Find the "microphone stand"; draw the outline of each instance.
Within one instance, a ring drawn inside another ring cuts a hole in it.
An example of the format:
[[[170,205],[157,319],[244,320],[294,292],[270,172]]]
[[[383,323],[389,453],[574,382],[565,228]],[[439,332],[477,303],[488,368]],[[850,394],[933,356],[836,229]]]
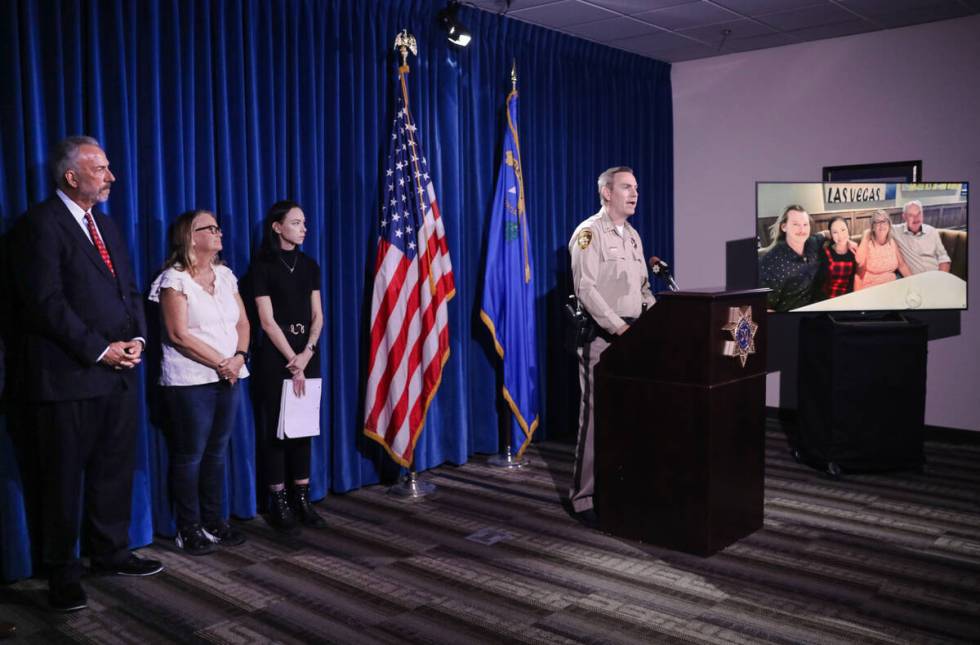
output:
[[[675,292],[679,291],[679,288],[669,270],[666,266],[662,267],[659,263],[650,267],[654,275],[665,281],[670,291]]]

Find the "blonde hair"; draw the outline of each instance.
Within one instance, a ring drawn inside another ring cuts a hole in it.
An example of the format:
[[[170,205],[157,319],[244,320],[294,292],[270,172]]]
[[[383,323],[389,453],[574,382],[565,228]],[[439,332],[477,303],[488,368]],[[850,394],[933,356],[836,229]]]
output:
[[[772,250],[779,242],[785,241],[786,233],[782,228],[788,217],[788,213],[792,211],[800,212],[807,215],[811,228],[811,234],[814,224],[813,220],[805,208],[798,204],[791,204],[785,208],[781,215],[777,219],[770,227],[769,231],[771,240],[768,246],[764,247],[766,251]]]
[[[194,233],[193,226],[194,220],[199,216],[204,214],[214,216],[212,211],[205,209],[194,209],[180,214],[171,225],[170,234],[170,253],[164,264],[164,268],[173,268],[179,271],[186,271],[193,276],[196,256],[193,250],[192,238]],[[223,263],[216,253],[212,261],[212,265],[219,265]]]
[[[871,242],[877,246],[887,246],[891,239],[892,227],[892,222],[890,217],[886,211],[880,209],[873,212],[871,219],[871,225],[869,238]],[[875,239],[874,224],[881,221],[884,221],[888,223],[888,230],[884,244],[879,245]]]

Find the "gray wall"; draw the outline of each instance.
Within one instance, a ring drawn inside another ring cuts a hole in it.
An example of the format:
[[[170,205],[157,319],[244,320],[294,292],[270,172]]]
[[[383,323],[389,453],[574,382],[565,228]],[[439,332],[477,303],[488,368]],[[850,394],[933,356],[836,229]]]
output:
[[[967,291],[971,309],[961,314],[961,335],[930,342],[926,424],[980,431],[980,221],[976,215],[980,209],[980,15],[917,26],[679,63],[672,70],[675,130],[675,240],[676,274],[683,287],[711,287],[725,284],[725,241],[755,235],[755,181],[817,181],[824,166],[922,159],[924,181],[971,181],[969,266],[973,274]],[[779,406],[779,374],[770,374],[767,383],[767,405]]]

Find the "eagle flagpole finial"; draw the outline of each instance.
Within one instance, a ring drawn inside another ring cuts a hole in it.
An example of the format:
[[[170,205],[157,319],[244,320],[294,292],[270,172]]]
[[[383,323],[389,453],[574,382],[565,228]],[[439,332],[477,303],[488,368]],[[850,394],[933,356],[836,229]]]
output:
[[[404,29],[396,36],[394,43],[394,48],[400,51],[402,59],[402,65],[407,66],[408,51],[417,56],[417,45],[415,37]]]

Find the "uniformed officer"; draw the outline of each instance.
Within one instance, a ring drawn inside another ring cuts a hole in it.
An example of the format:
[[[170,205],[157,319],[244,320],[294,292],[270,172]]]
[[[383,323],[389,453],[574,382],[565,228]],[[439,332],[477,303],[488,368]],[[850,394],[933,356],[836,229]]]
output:
[[[593,509],[594,465],[593,372],[602,352],[608,347],[613,336],[625,333],[631,323],[655,302],[650,287],[642,243],[638,233],[627,221],[635,212],[639,190],[631,168],[620,166],[605,170],[598,178],[598,190],[602,207],[599,212],[579,224],[569,242],[575,296],[601,328],[599,337],[578,349],[581,399],[574,479],[570,497],[574,511],[587,521],[594,522],[596,518]]]

